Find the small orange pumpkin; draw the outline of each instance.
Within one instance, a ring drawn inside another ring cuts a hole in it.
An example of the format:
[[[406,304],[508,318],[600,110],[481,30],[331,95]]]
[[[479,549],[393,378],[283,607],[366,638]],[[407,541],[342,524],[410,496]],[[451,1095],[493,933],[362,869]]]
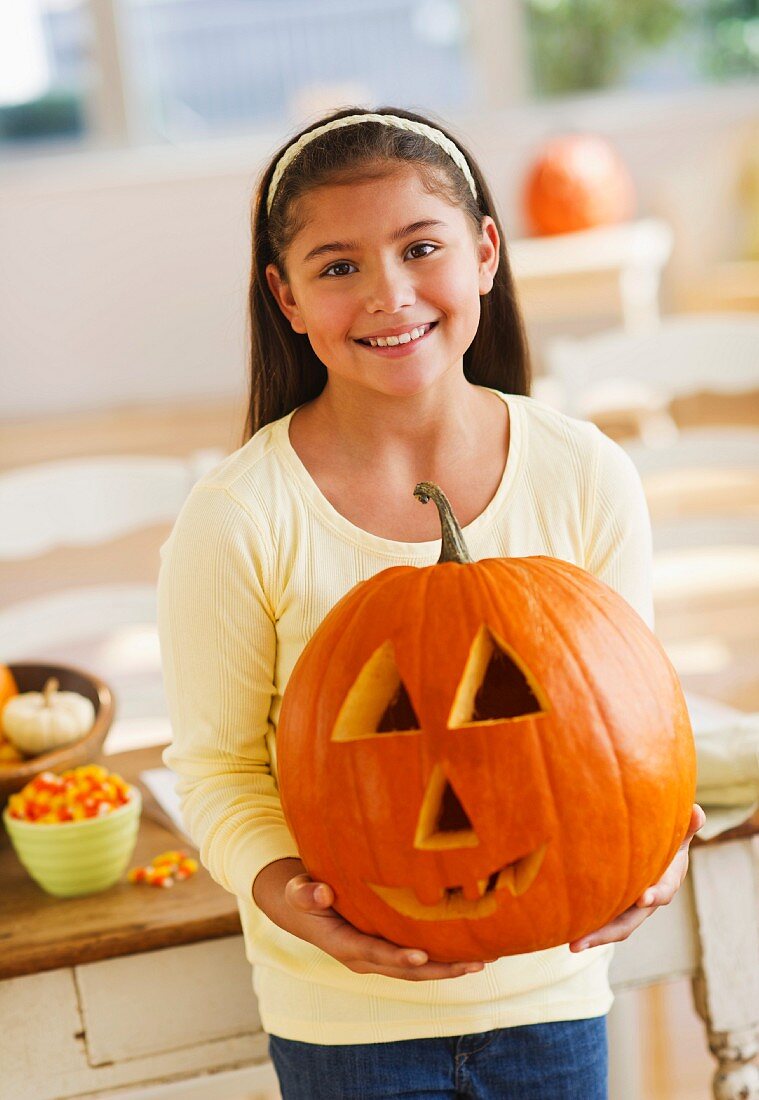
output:
[[[531,166],[524,185],[523,202],[529,231],[536,235],[560,234],[628,220],[633,215],[635,206],[635,190],[629,171],[613,147],[602,137],[592,134],[578,134],[555,138],[544,147]]]
[[[543,949],[571,941],[600,927],[632,904],[666,869],[687,832],[695,790],[696,762],[691,728],[677,676],[657,639],[623,597],[571,563],[544,556],[471,560],[444,493],[428,482],[413,490],[420,500],[434,499],[444,528],[441,559],[430,567],[394,566],[355,586],[333,608],[300,654],[284,694],[277,734],[280,791],[287,821],[311,876],[332,885],[338,911],[362,931],[426,950],[436,961],[474,960]]]
[[[8,665],[0,664],[0,713],[6,703],[10,698],[19,694],[19,690],[14,677]]]
[[[19,686],[15,680],[14,676],[7,664],[0,664],[0,714],[2,714],[2,708],[8,700],[14,696],[19,694]]]
[[[0,664],[0,768],[15,766],[24,759],[22,755],[5,737],[2,725],[2,712],[6,702],[20,693],[14,677],[7,665]]]

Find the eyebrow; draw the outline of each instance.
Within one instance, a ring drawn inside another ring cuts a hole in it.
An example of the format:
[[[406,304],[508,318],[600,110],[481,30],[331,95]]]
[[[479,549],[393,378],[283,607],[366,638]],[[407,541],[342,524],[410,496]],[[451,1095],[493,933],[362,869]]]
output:
[[[306,255],[303,262],[307,263],[314,259],[333,253],[355,251],[360,248],[360,241],[334,241],[317,246]],[[429,219],[417,221],[394,231],[389,238],[389,242],[395,242],[422,230],[436,227],[447,226],[443,221]]]

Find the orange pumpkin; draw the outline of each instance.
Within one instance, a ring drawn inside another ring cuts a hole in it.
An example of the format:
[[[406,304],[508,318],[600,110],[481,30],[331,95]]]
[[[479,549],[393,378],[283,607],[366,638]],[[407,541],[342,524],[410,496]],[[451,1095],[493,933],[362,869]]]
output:
[[[10,669],[7,665],[0,664],[0,713],[6,703],[10,698],[19,694],[18,686]]]
[[[5,703],[11,698],[19,694],[18,687],[10,668],[6,665],[0,664],[0,768],[15,766],[24,759],[22,755],[5,737],[2,721],[2,713]]]
[[[579,938],[622,912],[662,875],[687,832],[695,790],[695,749],[686,708],[676,674],[655,636],[622,597],[580,568],[547,556],[471,561],[447,501],[437,486],[421,482],[414,494],[435,500],[444,530],[441,561],[430,567],[394,566],[355,586],[338,602],[306,645],[290,677],[280,713],[277,738],[280,790],[287,821],[311,876],[332,885],[338,911],[358,928],[401,945],[423,948],[436,961],[474,960],[543,949]]]
[[[635,204],[634,185],[625,164],[606,140],[594,134],[580,134],[560,137],[550,141],[537,157],[529,170],[524,187],[523,201],[529,232],[538,235],[560,234],[623,221],[633,216]]]

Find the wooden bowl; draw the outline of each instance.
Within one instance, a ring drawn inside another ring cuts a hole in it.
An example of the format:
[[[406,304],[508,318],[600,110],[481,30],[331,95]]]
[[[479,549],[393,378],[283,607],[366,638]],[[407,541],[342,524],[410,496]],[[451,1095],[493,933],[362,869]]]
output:
[[[8,664],[20,692],[41,691],[49,677],[55,677],[59,682],[59,690],[76,692],[90,699],[95,708],[95,719],[91,730],[76,741],[11,765],[0,765],[0,807],[6,802],[9,795],[19,790],[37,774],[47,770],[58,772],[92,762],[100,757],[103,743],[112,723],[115,712],[113,693],[105,682],[87,672],[72,667],[31,663]]]

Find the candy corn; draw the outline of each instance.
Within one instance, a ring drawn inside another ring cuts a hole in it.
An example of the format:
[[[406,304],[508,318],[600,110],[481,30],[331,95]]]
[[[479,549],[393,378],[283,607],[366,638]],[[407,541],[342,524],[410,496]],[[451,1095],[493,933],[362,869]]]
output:
[[[128,871],[128,880],[133,883],[166,888],[173,887],[175,882],[184,880],[198,871],[198,861],[188,856],[185,852],[180,850],[170,850],[155,856],[147,866],[136,866]]]
[[[39,773],[20,791],[10,796],[8,804],[10,816],[22,820],[46,824],[57,824],[102,816],[116,810],[130,799],[130,786],[118,775],[99,765],[84,765],[58,774],[48,771]]]

